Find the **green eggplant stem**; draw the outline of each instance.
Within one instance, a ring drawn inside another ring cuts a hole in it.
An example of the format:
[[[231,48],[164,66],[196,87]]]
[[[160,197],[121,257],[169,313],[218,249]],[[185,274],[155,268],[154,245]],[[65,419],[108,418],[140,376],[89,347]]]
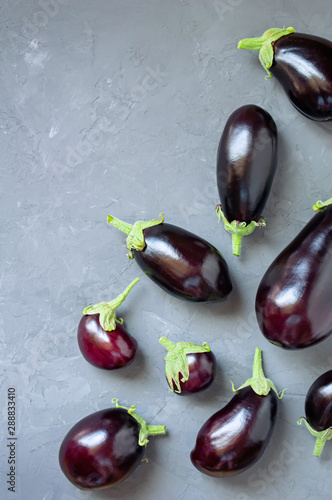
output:
[[[295,28],[289,27],[287,28],[272,28],[264,32],[261,37],[249,38],[242,39],[238,44],[238,49],[257,50],[259,51],[259,59],[263,67],[267,73],[267,77],[271,77],[273,75],[269,70],[273,63],[274,57],[274,53],[273,44],[280,38],[284,36],[295,32]]]
[[[324,202],[320,200],[316,202],[314,206],[311,208],[315,211],[318,212],[323,209],[332,204],[332,197]]]
[[[241,389],[249,386],[259,395],[265,396],[269,393],[271,389],[275,391],[279,399],[283,396],[285,389],[279,394],[273,382],[265,377],[262,366],[262,359],[261,350],[256,347],[255,352],[253,367],[253,373],[252,378],[248,379],[244,384],[237,389],[236,390],[232,382],[232,388],[234,392],[236,392]]]
[[[127,235],[126,241],[126,245],[129,253],[127,254],[129,259],[133,259],[133,254],[132,250],[140,251],[144,250],[146,245],[145,242],[143,231],[148,228],[153,226],[158,225],[164,222],[164,217],[161,213],[160,216],[161,220],[143,221],[138,221],[132,225],[110,215],[109,214],[106,221]]]
[[[147,425],[145,420],[133,411],[137,408],[134,404],[129,408],[119,405],[118,400],[119,399],[113,398],[112,401],[116,406],[116,408],[120,408],[128,410],[128,413],[138,422],[140,426],[139,439],[139,446],[146,446],[149,441],[147,437],[154,435],[166,434],[166,425]]]
[[[215,210],[220,222],[221,219],[224,224],[225,229],[232,234],[232,245],[233,255],[238,257],[240,256],[242,240],[243,236],[249,235],[258,227],[265,227],[267,222],[261,217],[258,222],[252,220],[247,226],[246,222],[234,221],[230,222],[227,220],[223,212],[220,204],[217,205]]]
[[[123,303],[133,286],[141,279],[137,278],[132,281],[122,293],[114,299],[109,302],[101,302],[92,306],[89,306],[83,310],[83,315],[99,314],[99,322],[102,327],[105,331],[114,331],[116,328],[116,323],[122,324],[124,320],[116,318],[116,311],[119,306]]]

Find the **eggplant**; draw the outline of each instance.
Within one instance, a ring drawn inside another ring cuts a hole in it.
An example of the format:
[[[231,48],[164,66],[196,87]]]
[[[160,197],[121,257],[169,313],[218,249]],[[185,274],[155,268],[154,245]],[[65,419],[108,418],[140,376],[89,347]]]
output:
[[[266,31],[261,37],[244,39],[239,42],[238,49],[259,50],[259,58],[262,65],[267,72],[268,77],[275,76],[282,86],[293,106],[304,115],[310,119],[317,121],[326,121],[332,119],[332,41],[311,34],[296,33],[293,27],[285,29],[273,28]]]
[[[144,456],[146,446],[150,435],[166,434],[166,426],[155,426],[149,425],[138,415],[134,412],[135,406],[128,408],[119,405],[117,398],[112,400],[116,407],[98,411],[82,419],[72,427],[62,441],[59,452],[59,462],[61,469],[69,481],[79,488],[86,490],[95,490],[114,486],[125,480],[136,468],[141,462]]]
[[[167,350],[168,352],[165,358],[165,371],[167,383],[172,391],[181,395],[187,395],[203,391],[209,387],[214,380],[216,363],[214,355],[205,341],[202,346],[189,342],[178,342],[175,344],[165,337],[161,337],[159,341]]]
[[[290,244],[279,254],[266,271],[259,285],[256,296],[256,314],[259,326],[264,336],[273,344],[288,349],[299,349],[311,346],[322,341],[332,333],[332,310],[331,306],[332,286],[332,198],[323,204],[320,200],[313,208],[317,212]]]
[[[192,463],[200,472],[213,477],[224,477],[241,473],[253,465],[262,455],[267,446],[273,432],[275,425],[278,407],[278,399],[282,397],[283,393],[279,394],[271,380],[265,378],[262,367],[261,349],[256,348],[253,369],[253,377],[249,379],[241,386],[228,404],[209,418],[200,429],[198,433],[195,446],[190,455]]]
[[[298,422],[299,425],[304,420],[307,428],[312,435],[316,437],[316,441],[313,455],[319,457],[323,450],[326,441],[332,439],[332,370],[329,370],[318,377],[310,387],[307,393],[305,401],[305,417],[302,417]]]
[[[270,114],[259,106],[253,105],[245,105],[235,110],[229,117],[224,129],[219,143],[217,155],[217,180],[220,202],[216,209],[217,217],[222,218],[226,229],[232,234],[233,254],[239,257],[241,246],[242,237],[252,233],[256,227],[262,227],[267,224],[261,215],[270,192],[277,165],[277,157],[278,137],[276,124]]]
[[[173,296],[190,301],[199,302],[213,302],[225,300],[232,289],[232,285],[227,263],[219,251],[211,244],[199,237],[177,226],[165,223],[161,213],[161,221],[155,220],[146,222],[138,221],[133,225],[129,224],[109,215],[107,222],[127,234],[127,240],[128,258],[134,259],[147,276],[164,290]]]
[[[102,302],[84,309],[83,314],[78,327],[77,337],[80,350],[84,358],[91,364],[99,368],[110,370],[118,369],[127,366],[133,362],[137,349],[137,341],[127,332],[123,326],[123,318],[117,319],[116,314],[117,308],[123,303],[132,287],[140,280],[137,277],[119,296],[109,302]]]

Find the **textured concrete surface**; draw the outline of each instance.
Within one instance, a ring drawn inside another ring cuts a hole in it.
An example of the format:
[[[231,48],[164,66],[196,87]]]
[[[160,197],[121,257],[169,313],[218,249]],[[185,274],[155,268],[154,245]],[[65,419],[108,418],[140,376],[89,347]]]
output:
[[[275,79],[266,80],[256,54],[235,49],[242,37],[257,36],[271,26],[293,26],[300,31],[332,39],[331,0],[250,0],[194,1],[74,0],[0,0],[1,115],[0,126],[1,174],[1,408],[0,499],[49,500],[105,499],[140,500],[294,499],[331,498],[332,443],[327,444],[320,460],[312,456],[314,437],[296,423],[304,411],[304,397],[312,381],[332,365],[332,338],[302,352],[285,352],[269,344],[259,332],[254,313],[254,297],[262,274],[274,258],[311,217],[313,202],[331,197],[331,152],[332,126],[311,122],[292,108]],[[248,102],[262,106],[273,115],[280,133],[279,167],[264,214],[269,225],[246,239],[242,258],[232,257],[230,237],[218,223],[213,209],[218,201],[215,173],[216,148],[226,119],[235,108]],[[123,235],[105,223],[108,213],[128,221],[156,218],[161,211],[168,221],[201,235],[221,250],[230,266],[235,289],[223,305],[190,304],[173,298],[154,285],[126,255]],[[198,473],[188,458],[201,424],[232,397],[230,380],[240,386],[250,375],[255,346],[262,348],[265,371],[279,389],[288,388],[281,402],[276,428],[266,452],[256,465],[236,478],[214,479]],[[152,424],[167,424],[167,436],[152,438],[146,452],[149,463],[143,463],[123,485],[99,493],[83,492],[71,485],[60,471],[57,456],[60,443],[71,426],[87,414],[109,406],[115,396],[126,406],[136,403],[138,412]],[[108,373],[88,365],[77,348],[76,331],[84,306],[114,297],[136,276],[142,277],[119,311],[129,331],[138,339],[140,350],[132,367],[117,373]],[[163,334],[174,341],[208,342],[218,359],[218,376],[208,392],[182,399],[169,391],[163,375],[165,350],[157,341]],[[15,387],[17,395],[16,493],[7,491],[7,387]]]

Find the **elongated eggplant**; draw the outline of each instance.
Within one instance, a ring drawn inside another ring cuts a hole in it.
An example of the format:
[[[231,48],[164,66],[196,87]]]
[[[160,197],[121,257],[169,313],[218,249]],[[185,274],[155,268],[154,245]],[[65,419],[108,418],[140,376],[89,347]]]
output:
[[[294,28],[290,27],[286,29],[273,28],[266,31],[261,37],[244,39],[239,42],[238,48],[253,50],[259,50],[259,58],[262,65],[266,70],[269,77],[274,75],[283,87],[291,103],[305,116],[316,121],[332,120],[332,42],[317,36],[295,32]]]
[[[237,390],[235,395],[227,405],[209,418],[202,427],[198,433],[195,446],[191,453],[191,460],[194,466],[201,472],[214,477],[223,477],[237,474],[251,467],[262,455],[271,437],[275,424],[278,406],[278,398],[281,398],[283,393],[279,394],[271,380],[265,378],[262,367],[261,350],[256,347],[253,369],[253,377],[249,379]]]
[[[305,401],[305,417],[302,417],[298,422],[299,425],[304,420],[307,428],[312,435],[316,437],[316,442],[313,455],[319,457],[323,450],[326,441],[332,439],[332,370],[329,370],[317,378],[310,387],[307,393]]]
[[[239,257],[242,237],[252,233],[256,227],[266,226],[262,213],[272,186],[277,164],[277,148],[278,138],[276,125],[270,114],[260,107],[255,105],[245,105],[235,110],[229,117],[220,140],[217,155],[217,180],[220,202],[216,209],[217,215],[222,218],[226,229],[232,234],[233,248],[233,254]]]
[[[311,346],[327,338],[332,332],[332,310],[331,306],[332,286],[332,198],[325,203],[319,202],[313,207],[317,212],[297,236],[276,258],[269,267],[263,277],[257,291],[256,300],[256,313],[259,326],[264,336],[275,345],[289,349],[297,349]]]
[[[213,302],[225,300],[232,289],[232,285],[227,264],[220,252],[211,244],[199,237],[179,227],[165,223],[161,215],[161,221],[156,220],[147,222],[139,221],[132,225],[108,215],[109,223],[127,234],[127,248],[129,252],[128,257],[135,260],[147,276],[167,292],[178,298],[199,302]]]
[[[168,351],[165,360],[165,371],[167,383],[172,391],[181,395],[187,395],[199,392],[208,388],[214,380],[215,372],[215,357],[210,348],[205,341],[202,346],[189,342],[178,342],[175,344],[165,337],[161,337],[159,341]]]
[[[98,411],[84,418],[71,428],[63,440],[59,452],[59,460],[60,466],[67,479],[80,489],[89,490],[94,490],[113,486],[125,480],[136,468],[142,462],[149,435],[165,434],[167,427],[149,425],[138,415],[134,412],[135,406],[128,408],[119,405],[117,399],[112,399],[117,407]]]
[[[102,302],[85,308],[77,331],[78,344],[83,356],[88,362],[97,367],[108,370],[115,370],[127,366],[133,361],[137,348],[137,341],[123,328],[123,318],[117,319],[116,314],[116,310],[124,301],[132,287],[140,280],[137,277],[119,296],[109,302]]]

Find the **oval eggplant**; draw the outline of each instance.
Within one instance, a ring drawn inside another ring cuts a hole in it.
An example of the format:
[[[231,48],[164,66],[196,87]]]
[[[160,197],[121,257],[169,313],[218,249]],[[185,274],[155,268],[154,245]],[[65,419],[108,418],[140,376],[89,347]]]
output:
[[[215,357],[207,343],[203,343],[202,346],[189,342],[178,342],[175,344],[165,337],[161,337],[159,341],[168,351],[165,359],[166,363],[165,367],[166,379],[171,390],[176,393],[182,395],[187,395],[199,392],[208,388],[214,380],[215,372]]]
[[[252,233],[256,227],[266,226],[262,213],[269,195],[277,166],[277,152],[278,138],[276,125],[270,114],[260,107],[255,105],[245,105],[234,111],[229,117],[220,140],[217,155],[217,180],[220,202],[216,209],[217,215],[222,218],[226,229],[232,233],[233,249],[233,254],[239,257],[242,237]]]
[[[332,426],[332,370],[329,370],[317,378],[310,387],[306,396],[305,405],[305,414],[308,422],[316,431],[323,431]]]
[[[318,211],[296,237],[277,257],[268,268],[259,285],[256,297],[256,313],[259,326],[264,336],[273,344],[288,349],[299,349],[314,345],[328,337],[332,332],[332,311],[330,300],[332,293],[332,282],[330,278],[332,274],[332,199],[324,204],[319,202],[313,207]]]
[[[227,264],[220,252],[211,244],[199,237],[179,227],[156,220],[147,222],[136,222],[133,226],[111,216],[108,216],[108,222],[127,234],[127,248],[129,252],[128,257],[134,259],[148,277],[167,292],[176,297],[194,302],[213,302],[225,300],[232,289],[232,285]]]
[[[238,48],[256,50],[260,51],[259,57],[263,67],[267,70],[268,76],[274,75],[283,87],[290,101],[299,112],[311,119],[317,121],[332,120],[332,42],[317,36],[295,32],[294,27],[285,29],[273,28],[265,32],[262,37],[245,39],[239,42]]]
[[[83,312],[83,316],[79,324],[77,333],[78,343],[81,353],[88,362],[99,368],[110,370],[118,369],[129,365],[133,360],[137,350],[137,342],[125,329],[122,325],[124,320],[116,318],[116,310],[124,301],[132,287],[140,280],[137,278],[116,298],[109,302],[104,302],[85,308]]]
[[[262,369],[260,349],[256,348],[252,380],[251,378],[237,390],[235,395],[227,405],[209,418],[202,427],[198,433],[195,446],[191,453],[191,460],[194,466],[201,472],[214,477],[223,477],[240,473],[252,466],[262,455],[271,437],[275,425],[279,396],[273,383],[265,377]]]
[[[298,422],[299,424],[304,420],[307,427],[311,434],[316,437],[316,442],[314,450],[314,456],[320,456],[324,447],[326,441],[332,439],[332,370],[329,370],[317,378],[310,387],[307,393],[305,401],[305,418],[302,417]]]
[[[79,421],[65,436],[59,450],[59,462],[64,475],[78,488],[87,490],[104,488],[113,486],[125,480],[136,468],[142,462],[149,435],[165,434],[166,426],[150,426],[139,416],[134,411],[135,405],[128,409],[118,405],[118,400],[114,399],[117,407],[99,411],[88,416]]]

